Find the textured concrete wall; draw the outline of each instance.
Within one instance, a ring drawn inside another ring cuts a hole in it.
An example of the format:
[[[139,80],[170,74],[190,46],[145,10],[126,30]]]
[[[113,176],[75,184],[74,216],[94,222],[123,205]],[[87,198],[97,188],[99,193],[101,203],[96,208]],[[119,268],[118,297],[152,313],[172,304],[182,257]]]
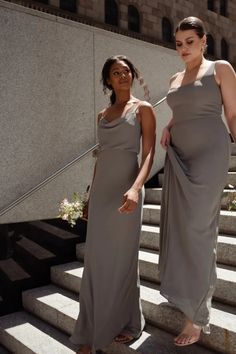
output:
[[[96,140],[96,114],[108,101],[108,97],[104,97],[100,83],[101,67],[108,56],[121,53],[129,56],[140,70],[149,87],[152,104],[167,94],[169,77],[183,66],[172,50],[81,24],[5,2],[0,0],[0,28],[1,58],[0,64],[1,82],[1,119],[0,142],[1,149],[0,172],[0,209],[8,204],[94,144]],[[64,196],[71,195],[74,190],[82,191],[91,178],[93,159],[89,157],[40,191],[0,219],[0,223],[54,217],[57,213],[57,204]],[[159,143],[161,128],[170,116],[170,112],[165,103],[157,110],[158,120],[158,141]],[[165,155],[158,145],[154,171],[161,167]],[[143,98],[143,89],[136,84],[134,90],[138,97]]]

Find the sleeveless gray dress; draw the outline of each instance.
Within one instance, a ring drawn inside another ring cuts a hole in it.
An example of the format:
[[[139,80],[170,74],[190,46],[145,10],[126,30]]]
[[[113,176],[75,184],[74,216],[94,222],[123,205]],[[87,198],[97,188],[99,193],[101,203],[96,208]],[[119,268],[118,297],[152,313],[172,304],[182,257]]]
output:
[[[167,96],[167,101],[173,112],[173,125],[170,131],[171,135],[171,143],[167,150],[164,172],[164,178],[161,211],[160,234],[160,261],[159,266],[161,285],[161,294],[184,313],[187,317],[196,324],[204,327],[205,333],[209,333],[209,320],[212,296],[215,288],[216,278],[216,252],[218,224],[221,194],[226,182],[229,163],[230,149],[230,138],[221,116],[222,112],[222,100],[220,90],[215,80],[214,73],[215,62],[212,63],[202,78],[184,86],[170,89]]]
[[[97,161],[96,172],[90,195],[87,236],[86,241],[85,264],[80,293],[80,311],[73,334],[70,339],[74,344],[82,345],[87,344],[91,345],[94,353],[99,349],[103,349],[113,341],[114,337],[123,332],[138,338],[144,326],[144,320],[141,309],[138,269],[138,255],[141,226],[143,198],[143,190],[136,208],[131,214],[120,214],[118,208],[122,205],[124,193],[131,187],[137,176],[139,167],[137,158],[140,148],[141,127],[136,115],[137,104],[130,110],[126,115],[109,122],[103,117],[98,124],[98,138],[100,146],[100,150]]]

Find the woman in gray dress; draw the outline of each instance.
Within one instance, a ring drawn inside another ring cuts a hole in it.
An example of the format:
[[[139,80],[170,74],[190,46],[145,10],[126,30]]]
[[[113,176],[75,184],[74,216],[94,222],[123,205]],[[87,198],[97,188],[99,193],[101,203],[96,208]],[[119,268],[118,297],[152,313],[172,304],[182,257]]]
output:
[[[115,56],[110,58],[105,62],[102,73],[103,88],[111,90],[111,104],[98,114],[98,138],[100,146],[100,150],[97,160],[94,178],[90,195],[88,217],[88,226],[86,242],[85,265],[80,294],[80,311],[71,340],[74,343],[80,346],[78,353],[85,354],[94,353],[110,344],[114,340],[124,343],[132,340],[140,335],[144,326],[144,319],[141,310],[139,292],[138,263],[138,254],[141,225],[143,197],[143,185],[149,173],[152,164],[155,145],[155,116],[151,105],[132,96],[131,91],[133,80],[138,78],[138,71],[126,56]],[[138,165],[138,156],[140,148],[140,137],[142,142],[142,153],[140,165]]]
[[[204,26],[201,20],[195,17],[187,17],[178,24],[175,36],[177,52],[185,64],[185,70],[176,74],[171,78],[167,101],[173,112],[173,117],[162,133],[161,144],[167,150],[162,200],[160,234],[160,264],[161,294],[182,311],[186,318],[182,331],[175,339],[175,344],[181,346],[191,344],[199,340],[201,330],[205,333],[209,333],[209,321],[211,302],[216,280],[216,255],[217,233],[221,194],[226,182],[230,152],[230,138],[221,116],[223,104],[225,114],[232,137],[236,140],[236,78],[234,70],[228,62],[221,60],[213,62],[205,59],[203,55],[206,44],[206,38]]]

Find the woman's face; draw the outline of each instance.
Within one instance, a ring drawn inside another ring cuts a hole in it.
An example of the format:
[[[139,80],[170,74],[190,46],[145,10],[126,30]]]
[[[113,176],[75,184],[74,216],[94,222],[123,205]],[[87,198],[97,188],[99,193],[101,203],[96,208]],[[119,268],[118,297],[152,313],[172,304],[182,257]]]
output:
[[[113,87],[114,91],[119,90],[126,90],[130,89],[133,80],[131,71],[128,65],[123,61],[117,61],[112,65],[110,69],[109,78],[107,79],[107,83]]]
[[[206,43],[206,37],[205,35],[201,38],[200,39],[195,30],[178,30],[180,31],[176,32],[175,38],[176,42],[176,48],[179,55],[183,60],[186,63],[190,62],[203,54]]]

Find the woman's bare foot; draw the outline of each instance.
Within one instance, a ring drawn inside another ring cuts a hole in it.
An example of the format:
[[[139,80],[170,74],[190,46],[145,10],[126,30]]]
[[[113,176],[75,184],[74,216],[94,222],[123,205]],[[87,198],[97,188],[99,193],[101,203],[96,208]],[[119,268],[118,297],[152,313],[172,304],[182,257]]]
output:
[[[174,344],[178,346],[185,346],[190,345],[197,342],[199,340],[201,332],[201,327],[196,325],[191,321],[188,319],[186,319],[185,324],[182,331],[181,332],[174,340]]]
[[[91,347],[86,345],[82,346],[76,353],[77,354],[92,354]]]

